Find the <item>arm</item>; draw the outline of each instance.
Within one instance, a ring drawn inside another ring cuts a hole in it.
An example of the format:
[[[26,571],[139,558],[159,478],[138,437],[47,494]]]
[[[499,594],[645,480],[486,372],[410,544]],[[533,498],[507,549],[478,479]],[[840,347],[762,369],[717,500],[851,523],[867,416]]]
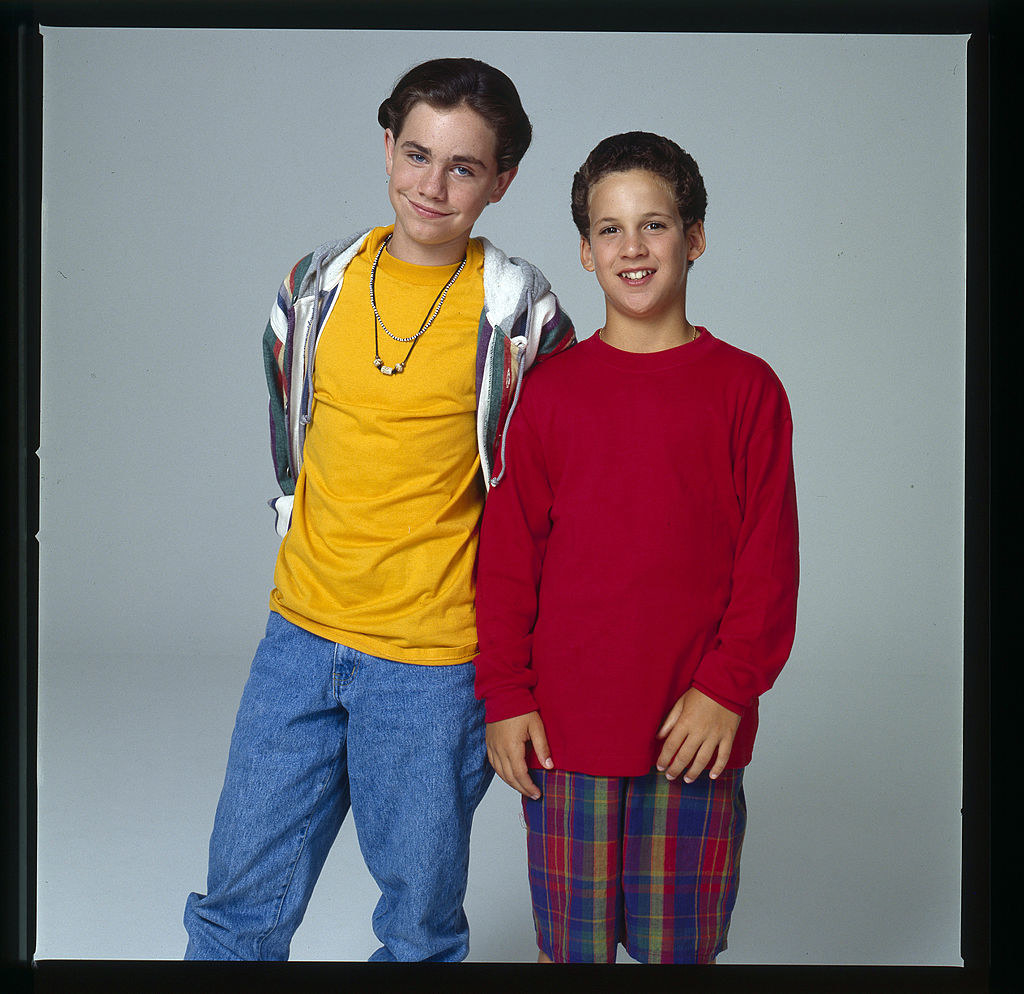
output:
[[[290,525],[292,506],[298,472],[292,456],[291,427],[291,402],[290,389],[296,316],[295,311],[296,292],[311,262],[312,255],[307,255],[295,265],[281,285],[264,331],[262,343],[264,369],[269,395],[268,407],[271,451],[275,474],[282,495],[271,499],[267,503],[275,511],[277,532],[283,539]]]
[[[753,430],[737,444],[734,462],[734,484],[742,516],[735,547],[729,600],[713,644],[699,663],[689,690],[678,699],[657,733],[664,743],[656,765],[672,779],[685,770],[688,783],[710,765],[710,776],[717,777],[725,767],[743,714],[773,684],[789,655],[794,640],[799,569],[796,501],[792,454],[792,425],[786,395],[772,374],[758,400]]]
[[[741,505],[742,520],[736,542],[730,598],[713,645],[699,663],[692,684],[713,700],[741,713],[771,687],[789,656],[795,633],[797,595],[799,576],[797,512],[791,445],[792,426],[789,419],[757,434],[736,461],[737,492]]]
[[[479,546],[476,601],[479,654],[476,659],[476,695],[486,703],[488,758],[501,778],[528,797],[540,796],[528,774],[526,762],[526,743],[531,742],[539,759],[550,769],[551,763],[544,729],[532,691],[537,679],[531,665],[533,631],[538,611],[538,592],[544,553],[550,528],[551,489],[544,464],[542,444],[532,425],[528,403],[522,404],[510,430],[507,445],[508,469],[502,484],[492,487],[486,501]]]
[[[264,369],[269,395],[269,413],[272,456],[278,483],[284,495],[294,494],[296,473],[291,463],[289,432],[291,362],[295,323],[295,304],[297,291],[313,259],[311,253],[296,263],[280,286],[263,335],[262,345]]]
[[[288,373],[285,364],[286,341],[280,337],[274,327],[279,321],[273,312],[263,334],[263,360],[269,395],[269,418],[271,453],[278,484],[284,494],[294,493],[295,481],[291,476],[287,427]],[[280,295],[273,311],[278,311]]]

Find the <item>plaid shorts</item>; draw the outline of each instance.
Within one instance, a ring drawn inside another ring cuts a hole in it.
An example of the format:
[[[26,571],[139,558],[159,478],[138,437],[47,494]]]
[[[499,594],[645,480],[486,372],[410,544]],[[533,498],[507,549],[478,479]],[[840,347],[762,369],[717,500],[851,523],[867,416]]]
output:
[[[705,773],[690,785],[655,772],[640,777],[597,777],[566,771],[529,771],[543,794],[539,801],[524,800],[530,885],[539,948],[555,962],[614,962],[619,941],[633,958],[644,963],[709,963],[726,948],[728,929],[738,887],[740,854],[746,821],[741,769],[724,771],[714,782]]]

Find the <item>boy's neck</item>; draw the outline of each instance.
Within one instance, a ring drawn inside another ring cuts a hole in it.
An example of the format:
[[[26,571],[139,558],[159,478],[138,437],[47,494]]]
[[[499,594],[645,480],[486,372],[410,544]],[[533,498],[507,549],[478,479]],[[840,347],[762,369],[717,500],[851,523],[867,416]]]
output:
[[[605,343],[622,351],[637,353],[652,353],[675,348],[693,341],[697,336],[696,328],[684,318],[661,322],[615,320],[613,316],[607,314],[605,327],[600,330],[600,336]]]
[[[387,247],[386,252],[394,258],[416,265],[441,267],[459,263],[466,255],[468,244],[470,238],[468,234],[457,241],[436,245],[425,244],[408,239],[397,225]]]

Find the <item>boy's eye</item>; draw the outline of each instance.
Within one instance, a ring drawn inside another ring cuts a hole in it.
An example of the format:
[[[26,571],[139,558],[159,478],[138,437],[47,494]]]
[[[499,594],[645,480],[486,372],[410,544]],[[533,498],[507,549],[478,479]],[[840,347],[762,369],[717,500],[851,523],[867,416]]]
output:
[[[617,233],[618,230],[616,226],[607,226],[600,229],[599,234],[603,235],[606,234],[612,234]]]
[[[458,165],[454,167],[455,174],[459,176],[464,176],[468,177],[473,175],[472,171],[467,167],[463,165]]]
[[[409,155],[410,159],[415,162],[426,162],[426,158],[423,154],[416,152],[410,152]]]

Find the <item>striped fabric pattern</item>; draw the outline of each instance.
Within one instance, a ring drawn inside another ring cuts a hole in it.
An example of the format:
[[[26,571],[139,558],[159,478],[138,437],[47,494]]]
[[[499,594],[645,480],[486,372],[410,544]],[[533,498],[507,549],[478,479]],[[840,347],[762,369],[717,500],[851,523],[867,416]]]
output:
[[[574,345],[575,335],[571,320],[559,304],[543,274],[525,260],[508,257],[484,238],[480,239],[485,255],[484,267],[485,301],[479,318],[477,368],[479,449],[487,487],[502,477],[501,440],[514,409],[521,373],[529,366]],[[366,231],[320,247],[297,262],[280,286],[262,341],[264,366],[269,393],[269,423],[272,454],[278,483],[284,495],[293,495],[301,464],[302,430],[296,430],[303,398],[297,394],[297,376],[305,376],[309,359],[306,336],[314,302],[319,302],[319,318],[312,338],[326,320],[345,268],[367,235]],[[322,270],[329,287],[317,296],[315,278]],[[514,351],[512,335],[521,336],[524,354]]]
[[[738,886],[740,854],[746,821],[741,769],[727,770],[714,782],[705,775],[689,785],[653,772],[642,777],[597,777],[566,771],[530,771],[542,792],[541,800],[523,802],[527,826],[528,867],[539,948],[556,962],[614,962],[619,941],[634,959],[646,963],[710,963],[725,947]]]

